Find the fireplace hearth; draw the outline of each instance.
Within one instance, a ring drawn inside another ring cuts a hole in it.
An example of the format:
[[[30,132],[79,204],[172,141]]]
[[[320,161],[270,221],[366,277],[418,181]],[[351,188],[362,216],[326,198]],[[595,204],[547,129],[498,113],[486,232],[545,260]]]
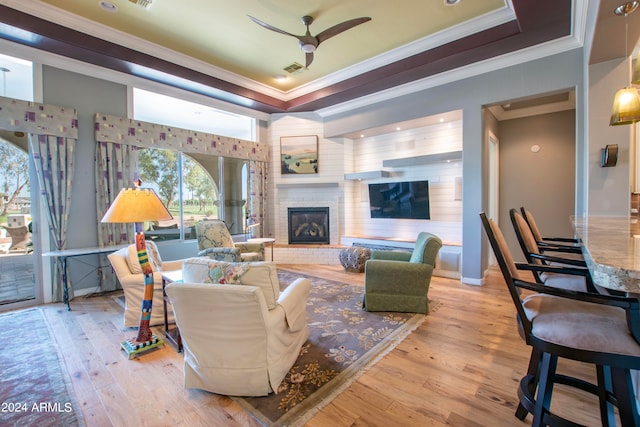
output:
[[[288,230],[289,244],[330,244],[329,214],[329,207],[303,207],[301,208],[288,208]]]

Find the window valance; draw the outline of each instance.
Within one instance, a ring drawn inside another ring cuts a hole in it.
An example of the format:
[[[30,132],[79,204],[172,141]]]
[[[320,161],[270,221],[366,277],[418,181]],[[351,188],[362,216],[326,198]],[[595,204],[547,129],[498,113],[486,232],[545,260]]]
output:
[[[33,134],[44,135],[49,135],[77,139],[78,137],[78,127],[77,110],[70,108],[43,104],[4,97],[0,97],[0,128],[12,131],[19,131]]]
[[[269,150],[268,145],[245,140],[157,124],[97,113],[95,121],[96,142],[107,142],[148,147],[170,149],[187,153],[199,153],[267,162],[269,158]]]

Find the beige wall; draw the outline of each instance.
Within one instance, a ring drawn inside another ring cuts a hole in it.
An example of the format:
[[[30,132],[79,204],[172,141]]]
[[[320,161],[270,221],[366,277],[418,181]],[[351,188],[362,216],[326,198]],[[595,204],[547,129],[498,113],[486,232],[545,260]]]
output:
[[[573,234],[569,218],[574,213],[575,199],[575,110],[560,112],[498,122],[498,129],[500,165],[500,215],[499,222],[516,260],[525,260],[515,236],[509,215],[509,209],[524,206],[534,214],[539,227],[544,234],[569,237]],[[539,151],[534,153],[531,149],[535,145],[539,146]]]

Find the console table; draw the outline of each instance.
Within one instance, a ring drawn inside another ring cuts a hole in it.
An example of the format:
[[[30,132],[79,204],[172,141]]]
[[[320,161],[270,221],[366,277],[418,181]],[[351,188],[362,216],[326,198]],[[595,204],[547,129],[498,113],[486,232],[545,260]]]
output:
[[[61,259],[62,265],[62,270],[63,278],[62,276],[63,292],[63,301],[67,306],[68,310],[70,310],[70,305],[68,293],[68,285],[67,262],[68,258],[82,256],[114,252],[124,247],[128,247],[128,243],[123,245],[113,246],[95,247],[72,249],[68,249],[46,252],[41,255],[44,257],[56,257]]]

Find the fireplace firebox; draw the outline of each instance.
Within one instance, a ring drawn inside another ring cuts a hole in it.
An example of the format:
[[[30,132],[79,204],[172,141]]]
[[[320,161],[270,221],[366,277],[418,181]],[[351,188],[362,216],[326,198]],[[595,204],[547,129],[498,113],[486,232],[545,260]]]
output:
[[[330,244],[329,214],[329,207],[303,207],[301,208],[288,208],[288,230],[289,244]]]

